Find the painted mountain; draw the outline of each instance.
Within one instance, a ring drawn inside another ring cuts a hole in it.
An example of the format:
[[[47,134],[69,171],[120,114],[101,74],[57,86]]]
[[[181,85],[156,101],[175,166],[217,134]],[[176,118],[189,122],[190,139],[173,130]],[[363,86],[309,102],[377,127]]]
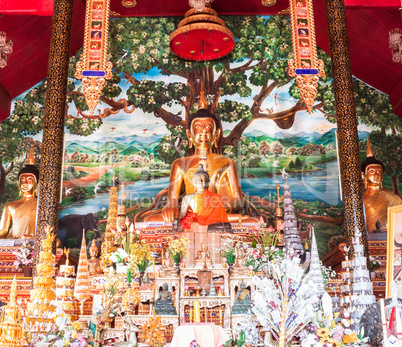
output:
[[[140,136],[136,135],[124,136],[118,136],[114,137],[110,136],[101,138],[97,141],[66,142],[66,150],[70,153],[77,152],[87,154],[99,154],[109,152],[117,149],[119,154],[126,155],[136,154],[143,149],[149,153],[155,153],[164,134],[156,134],[152,136]],[[300,132],[295,134],[291,134],[284,132],[280,132],[273,134],[269,134],[259,130],[254,130],[244,134],[249,140],[258,144],[265,139],[269,143],[275,141],[279,141],[285,148],[294,147],[301,147],[311,142],[320,145],[326,146],[331,144],[335,146],[335,129],[332,129],[327,132],[322,134],[315,132],[310,133],[304,132]],[[367,131],[358,131],[360,141],[366,140],[369,134]],[[229,131],[224,131],[224,136],[228,135]]]
[[[156,150],[160,142],[164,135],[157,134],[152,136],[140,136],[136,135],[112,137],[112,136],[100,138],[98,141],[88,141],[72,142],[66,141],[66,150],[70,153],[77,152],[87,154],[100,154],[117,149],[119,154],[126,155],[136,154],[142,150],[144,150],[150,153],[155,153]]]

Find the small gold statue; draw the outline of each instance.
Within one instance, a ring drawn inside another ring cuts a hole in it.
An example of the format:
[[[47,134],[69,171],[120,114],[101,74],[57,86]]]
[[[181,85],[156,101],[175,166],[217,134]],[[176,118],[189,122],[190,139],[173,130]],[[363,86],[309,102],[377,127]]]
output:
[[[97,258],[97,257],[99,250],[97,246],[96,245],[95,239],[93,239],[92,242],[91,246],[89,250],[91,258],[88,261],[89,271],[90,275],[93,275],[98,274],[102,272],[101,267],[101,262],[99,258]]]
[[[34,238],[35,236],[36,213],[37,203],[37,188],[39,177],[39,171],[34,165],[35,161],[33,155],[33,149],[31,145],[30,154],[28,158],[27,163],[18,173],[18,187],[21,198],[16,201],[7,202],[4,206],[0,222],[0,238],[21,238],[22,236]]]
[[[168,250],[166,250],[163,256],[162,263],[161,272],[162,276],[169,276],[174,275],[176,274],[176,270],[173,266],[173,261],[170,256],[170,254]]]
[[[213,267],[212,261],[210,256],[210,252],[206,249],[206,245],[203,243],[202,242],[200,252],[199,250],[195,259],[194,258],[194,262],[195,268],[198,264],[199,265],[203,266],[204,264],[211,265],[209,266]]]

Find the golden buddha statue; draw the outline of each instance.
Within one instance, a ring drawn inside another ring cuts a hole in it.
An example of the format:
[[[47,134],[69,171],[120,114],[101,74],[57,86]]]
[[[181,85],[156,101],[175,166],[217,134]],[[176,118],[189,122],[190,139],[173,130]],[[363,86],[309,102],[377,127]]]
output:
[[[208,191],[217,194],[221,199],[221,203],[227,213],[229,222],[238,222],[240,216],[243,223],[256,223],[258,219],[247,216],[242,216],[238,213],[243,205],[243,198],[236,166],[234,160],[219,154],[213,153],[213,147],[217,146],[221,133],[218,120],[215,115],[204,109],[200,109],[194,114],[190,115],[188,125],[187,136],[189,141],[190,147],[194,146],[194,154],[189,156],[177,159],[172,165],[167,196],[167,203],[160,213],[156,212],[148,215],[143,220],[147,222],[158,221],[173,222],[179,215],[179,197],[183,187],[186,195],[194,194],[197,190],[193,178],[201,163],[207,172],[210,179]]]
[[[39,177],[39,171],[34,165],[34,160],[32,146],[26,165],[18,172],[18,187],[21,198],[16,201],[7,202],[4,206],[0,222],[0,238],[21,238],[22,236],[34,238],[35,236],[36,215],[37,207],[37,188]]]
[[[385,169],[384,164],[375,158],[371,149],[368,139],[367,140],[367,158],[361,165],[362,174],[364,177],[364,181],[365,189],[363,194],[366,220],[366,227],[368,232],[372,232],[378,229],[376,225],[378,220],[383,228],[387,229],[387,215],[388,207],[390,207],[402,204],[402,200],[398,195],[393,193],[393,191],[386,189],[382,186]]]
[[[366,222],[366,228],[367,232],[377,232],[381,229],[387,229],[387,219],[388,207],[390,207],[402,204],[402,199],[391,190],[383,188],[382,184],[385,170],[384,164],[375,158],[371,149],[369,142],[367,138],[367,146],[366,159],[361,165],[363,197]],[[343,223],[343,218],[311,215],[300,213],[299,217],[340,225]],[[378,220],[379,225],[376,225]]]
[[[99,252],[99,250],[97,246],[96,247],[96,243],[95,239],[93,239],[89,251],[91,257],[88,261],[89,271],[90,275],[94,275],[97,274],[102,273],[101,262],[101,261],[97,256]]]
[[[206,264],[212,266],[212,262],[211,258],[210,253],[206,248],[206,246],[203,242],[201,245],[201,249],[197,252],[197,255],[195,259],[194,260],[194,266],[200,265],[202,266]]]

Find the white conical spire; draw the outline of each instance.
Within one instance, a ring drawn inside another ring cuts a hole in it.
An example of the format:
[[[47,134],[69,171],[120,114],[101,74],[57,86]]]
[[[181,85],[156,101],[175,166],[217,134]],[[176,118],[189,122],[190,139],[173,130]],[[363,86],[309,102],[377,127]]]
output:
[[[297,219],[295,214],[290,191],[290,187],[287,182],[288,175],[283,168],[282,173],[283,180],[285,181],[284,190],[284,228],[285,244],[286,252],[290,254],[296,254],[300,256],[304,253],[304,249],[300,239],[299,232],[297,225]]]
[[[316,241],[315,235],[314,228],[312,228],[312,237],[311,254],[310,273],[311,279],[314,284],[314,289],[317,296],[322,297],[325,293],[325,288],[324,279],[322,273],[321,267]]]
[[[353,279],[352,316],[355,330],[358,331],[360,319],[367,307],[373,304],[376,300],[373,294],[373,285],[370,279],[369,272],[367,268],[367,259],[364,255],[364,246],[360,242],[361,233],[360,230],[356,230],[354,240],[353,240],[355,256],[353,262]]]

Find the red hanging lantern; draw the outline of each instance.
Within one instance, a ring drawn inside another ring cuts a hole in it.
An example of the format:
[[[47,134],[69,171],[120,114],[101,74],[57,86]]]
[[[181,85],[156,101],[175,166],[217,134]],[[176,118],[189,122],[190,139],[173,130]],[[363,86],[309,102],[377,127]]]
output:
[[[179,24],[177,29],[170,35],[170,48],[173,53],[180,57],[188,60],[203,61],[207,61],[217,59],[227,55],[233,50],[235,42],[233,33],[227,28],[223,20],[219,18],[217,12],[212,9],[208,3],[201,11],[195,9],[191,9],[185,13],[185,17]]]

